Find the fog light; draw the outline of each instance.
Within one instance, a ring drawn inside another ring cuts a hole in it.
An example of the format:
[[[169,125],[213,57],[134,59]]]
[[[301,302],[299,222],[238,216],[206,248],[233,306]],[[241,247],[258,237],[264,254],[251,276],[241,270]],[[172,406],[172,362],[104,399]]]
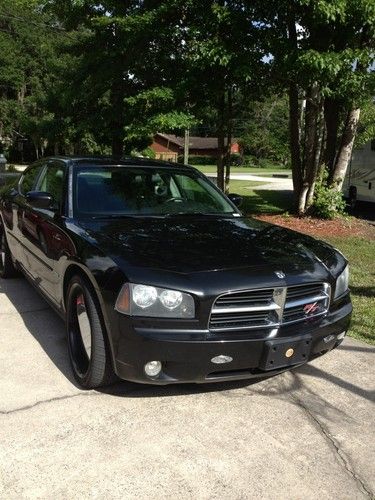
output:
[[[346,331],[345,331],[341,332],[341,333],[337,335],[337,339],[340,340],[344,338],[346,334]]]
[[[161,371],[162,367],[162,365],[160,361],[150,361],[144,365],[144,370],[147,376],[154,377],[158,375]]]
[[[329,335],[325,337],[323,338],[325,339],[323,339],[325,343],[328,343],[334,340],[335,338],[335,336],[333,335]]]

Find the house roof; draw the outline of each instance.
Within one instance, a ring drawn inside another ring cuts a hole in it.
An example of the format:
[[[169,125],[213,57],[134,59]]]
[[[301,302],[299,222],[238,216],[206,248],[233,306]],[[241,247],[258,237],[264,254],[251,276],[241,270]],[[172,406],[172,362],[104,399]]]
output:
[[[189,136],[189,147],[195,149],[218,149],[218,137],[207,137]],[[175,135],[169,134],[157,133],[157,135],[182,148],[184,147],[184,137],[180,137]],[[232,138],[232,144],[236,143],[238,139]],[[226,145],[226,138],[225,143]]]

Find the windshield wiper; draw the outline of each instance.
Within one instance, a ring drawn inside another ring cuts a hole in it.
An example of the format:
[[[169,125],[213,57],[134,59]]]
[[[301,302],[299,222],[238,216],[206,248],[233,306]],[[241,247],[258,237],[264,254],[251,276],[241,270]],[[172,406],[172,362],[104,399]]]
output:
[[[93,219],[106,219],[125,218],[129,218],[144,217],[144,215],[138,214],[102,214],[98,215],[94,215],[90,217]]]
[[[203,217],[224,217],[233,216],[233,213],[219,213],[201,212],[195,211],[197,212],[171,212],[155,214],[153,213],[131,214],[100,214],[91,216],[90,218],[95,220],[106,219],[136,218],[163,218],[184,217],[188,217],[192,216],[194,217],[198,216]]]
[[[196,212],[175,212],[171,213],[165,213],[161,215],[165,217],[186,216],[204,216],[219,217],[231,215],[233,214],[229,213],[228,214],[222,213],[216,213]]]

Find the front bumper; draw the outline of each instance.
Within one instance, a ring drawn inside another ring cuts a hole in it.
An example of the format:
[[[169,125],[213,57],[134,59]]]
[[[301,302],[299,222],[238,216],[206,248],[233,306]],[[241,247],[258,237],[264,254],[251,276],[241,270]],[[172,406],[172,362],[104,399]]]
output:
[[[284,339],[286,346],[299,338],[311,338],[311,349],[307,361],[319,356],[337,347],[343,341],[336,336],[348,330],[351,317],[352,307],[349,299],[343,304],[323,318],[319,318],[309,323],[303,322],[282,326],[275,332],[263,331],[231,332],[224,336],[214,335],[209,332],[197,332],[140,327],[118,315],[120,333],[115,351],[114,370],[121,379],[137,382],[161,385],[176,383],[204,383],[266,377],[277,374],[303,363],[295,363],[292,358],[286,361],[286,365],[272,370],[264,370],[260,368],[265,353],[267,339]],[[144,371],[144,364],[154,360],[162,361],[162,371],[156,378],[147,377]],[[214,364],[211,359],[220,355],[230,356],[232,361],[225,364]]]

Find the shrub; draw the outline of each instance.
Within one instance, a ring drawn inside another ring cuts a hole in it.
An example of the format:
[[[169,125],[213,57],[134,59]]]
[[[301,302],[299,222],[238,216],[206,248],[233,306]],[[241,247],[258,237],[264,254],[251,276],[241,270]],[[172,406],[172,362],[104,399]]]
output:
[[[146,157],[150,159],[155,159],[156,155],[154,151],[151,147],[147,147],[141,152],[142,156]]]
[[[9,188],[13,185],[15,185],[20,175],[21,174],[16,175],[2,174],[4,175],[0,175],[0,195],[9,190]]]
[[[339,215],[344,214],[346,205],[345,201],[344,201],[342,192],[339,192],[327,184],[328,177],[328,173],[325,169],[321,178],[316,185],[314,195],[314,201],[312,207],[313,214],[322,219],[332,219]]]
[[[189,155],[189,164],[194,165],[215,165],[217,161],[216,157],[212,156],[207,156]],[[184,162],[184,158],[183,154],[178,156],[178,160],[179,164]]]
[[[230,165],[233,166],[242,166],[244,162],[244,158],[238,153],[232,153],[230,156]]]
[[[244,155],[243,156],[243,166],[246,167],[257,167],[259,162],[257,158],[253,155],[248,154]]]

